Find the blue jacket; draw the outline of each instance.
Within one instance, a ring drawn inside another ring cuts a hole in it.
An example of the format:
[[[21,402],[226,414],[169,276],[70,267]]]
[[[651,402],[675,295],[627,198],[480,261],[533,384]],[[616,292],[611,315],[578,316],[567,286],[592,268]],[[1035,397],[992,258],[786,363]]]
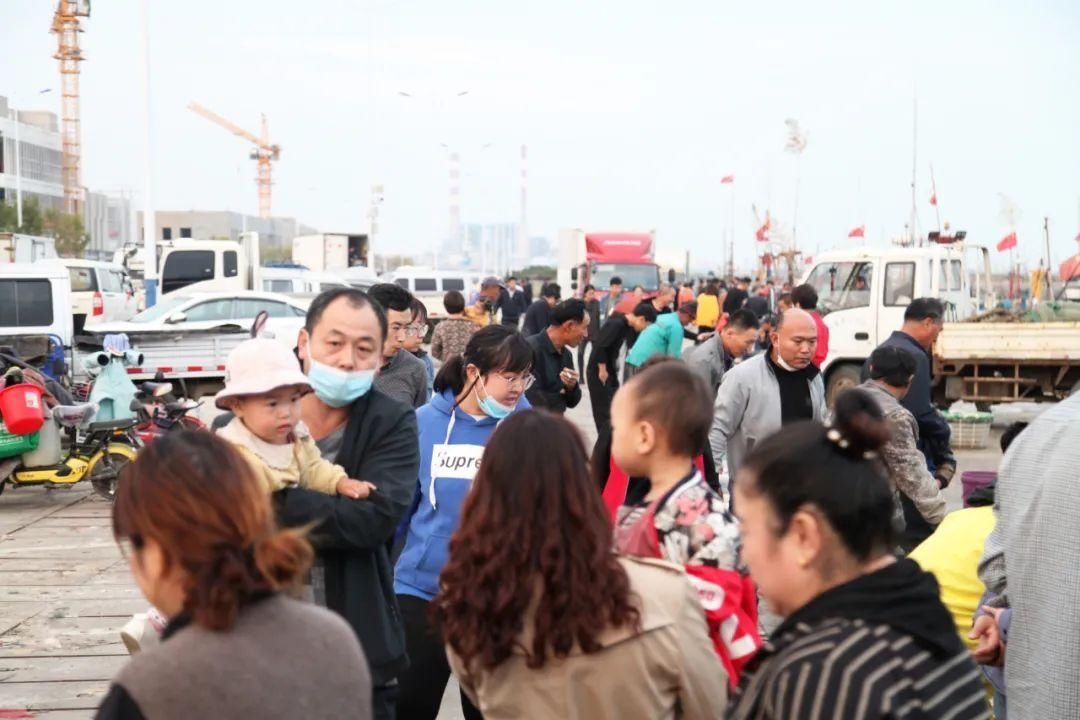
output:
[[[445,390],[416,411],[420,452],[419,475],[404,548],[396,564],[394,586],[395,593],[413,596],[430,601],[438,592],[438,578],[447,560],[450,538],[457,529],[461,506],[471,486],[471,480],[452,477],[437,477],[433,494],[431,471],[434,446],[446,443],[454,399],[453,390]],[[456,407],[448,444],[484,446],[498,422],[490,417],[476,419]],[[514,412],[531,408],[523,393]]]

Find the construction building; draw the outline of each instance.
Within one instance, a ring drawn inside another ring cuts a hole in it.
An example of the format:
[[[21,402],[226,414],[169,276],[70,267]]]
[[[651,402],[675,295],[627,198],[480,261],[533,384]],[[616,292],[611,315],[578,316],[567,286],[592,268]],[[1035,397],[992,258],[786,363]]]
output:
[[[20,169],[23,203],[34,197],[41,209],[64,210],[63,164],[62,141],[56,113],[38,110],[12,110],[6,97],[0,95],[0,200],[14,206],[16,199],[16,158],[15,135],[19,135],[19,153],[18,164]],[[19,126],[16,134],[16,122]]]
[[[209,211],[191,210],[187,211],[157,210],[155,214],[156,231],[154,235],[159,241],[186,238],[217,240],[237,240],[241,232],[259,232],[261,248],[291,248],[292,239],[298,235],[315,234],[318,230],[299,223],[295,218],[279,217],[262,218],[230,211]],[[142,238],[143,226],[143,215],[140,211],[137,218],[138,237]]]

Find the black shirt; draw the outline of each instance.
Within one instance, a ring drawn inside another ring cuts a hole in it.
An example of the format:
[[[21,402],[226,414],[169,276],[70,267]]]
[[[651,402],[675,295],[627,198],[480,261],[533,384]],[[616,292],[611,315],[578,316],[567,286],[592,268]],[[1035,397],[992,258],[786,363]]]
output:
[[[556,349],[546,331],[527,338],[533,349],[533,374],[535,378],[533,386],[526,392],[526,396],[534,407],[540,407],[561,414],[568,408],[574,407],[580,402],[582,395],[580,384],[576,384],[572,389],[566,389],[559,376],[564,368],[574,369],[572,354],[566,347],[560,351]]]
[[[759,320],[769,313],[769,302],[768,298],[760,295],[755,295],[746,300],[745,308],[754,314]]]
[[[512,324],[516,325],[522,311],[521,304],[524,302],[522,293],[516,293],[512,295],[507,288],[500,286],[499,296],[493,307],[493,311],[502,310],[502,321],[506,324]]]
[[[722,308],[722,312],[730,314],[742,308],[748,297],[747,291],[740,288],[733,288],[727,292]]]
[[[789,371],[781,367],[775,362],[771,353],[767,357],[769,365],[777,379],[780,391],[781,407],[781,421],[783,425],[803,420],[814,420],[813,406],[810,390],[810,383],[819,371],[812,364],[803,370]]]
[[[528,308],[525,314],[525,318],[521,332],[527,338],[547,330],[551,309],[545,299],[542,298],[532,303]]]

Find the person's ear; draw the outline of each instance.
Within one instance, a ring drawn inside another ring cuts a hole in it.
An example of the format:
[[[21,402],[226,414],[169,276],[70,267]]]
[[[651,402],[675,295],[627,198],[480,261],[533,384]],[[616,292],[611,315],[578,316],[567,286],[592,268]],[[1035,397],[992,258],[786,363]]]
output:
[[[298,333],[297,344],[297,354],[302,362],[306,362],[310,360],[310,336],[306,328],[301,328]]]
[[[794,513],[789,524],[786,536],[789,540],[797,562],[801,568],[810,567],[821,556],[825,538],[825,533],[822,519],[818,514],[806,509],[799,509]]]
[[[646,455],[652,452],[656,445],[657,437],[656,428],[651,422],[641,420],[636,421],[635,432],[635,449],[639,455]]]

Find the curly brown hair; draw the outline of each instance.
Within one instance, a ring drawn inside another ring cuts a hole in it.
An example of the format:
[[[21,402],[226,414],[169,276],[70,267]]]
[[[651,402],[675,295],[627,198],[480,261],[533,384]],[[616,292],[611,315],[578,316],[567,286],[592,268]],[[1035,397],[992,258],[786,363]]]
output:
[[[640,614],[626,573],[612,551],[612,525],[595,484],[591,481],[586,453],[581,437],[567,420],[543,411],[531,410],[513,414],[499,425],[488,441],[474,484],[462,507],[460,527],[451,540],[449,559],[440,576],[441,590],[432,605],[433,621],[442,628],[444,639],[467,667],[492,670],[512,655],[530,606],[536,601],[532,647],[525,648],[528,668],[541,668],[550,656],[564,658],[577,647],[587,654],[601,649],[596,637],[608,627],[640,627]]]

